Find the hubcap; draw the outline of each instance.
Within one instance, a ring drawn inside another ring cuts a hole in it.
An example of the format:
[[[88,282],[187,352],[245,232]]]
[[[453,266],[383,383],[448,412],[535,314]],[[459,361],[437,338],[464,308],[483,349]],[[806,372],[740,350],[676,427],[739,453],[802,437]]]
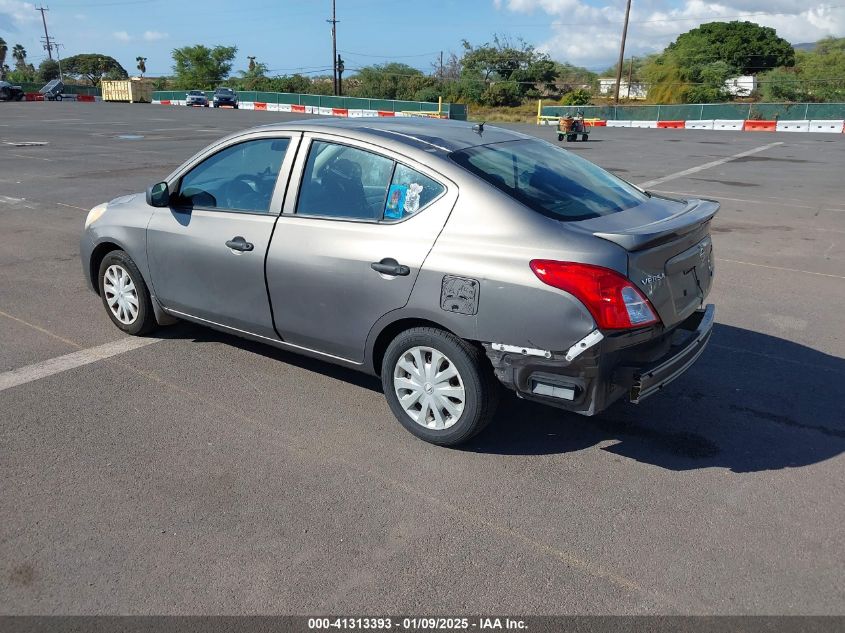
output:
[[[139,302],[136,288],[128,272],[122,266],[114,264],[108,267],[104,275],[104,292],[107,305],[114,316],[122,323],[126,325],[132,324],[137,318],[139,310]]]
[[[422,426],[430,429],[443,430],[452,426],[459,420],[464,408],[466,394],[462,379],[455,365],[444,354],[433,348],[416,346],[404,352],[395,365],[393,376],[394,389],[401,406],[410,418]]]

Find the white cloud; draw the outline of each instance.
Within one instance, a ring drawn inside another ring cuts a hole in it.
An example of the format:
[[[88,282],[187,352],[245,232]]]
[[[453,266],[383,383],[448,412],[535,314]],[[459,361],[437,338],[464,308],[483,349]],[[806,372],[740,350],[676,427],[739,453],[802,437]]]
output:
[[[845,6],[812,0],[800,3],[793,0],[720,0],[715,2],[706,0],[643,0],[632,5],[626,48],[626,57],[659,52],[679,35],[705,22],[721,20],[746,20],[775,28],[780,36],[793,43],[815,41],[826,36],[845,36]],[[624,2],[589,3],[585,0],[494,0],[495,8],[515,13],[547,15],[551,17],[553,35],[537,47],[557,59],[598,68],[610,66],[616,61],[624,16]]]
[[[111,35],[116,39],[123,42],[130,42],[133,38],[129,33],[125,31],[116,31]]]
[[[40,14],[35,11],[35,5],[31,3],[17,0],[0,0],[0,31],[4,31],[8,33],[16,33],[20,32],[22,26],[26,26],[40,20]]]
[[[164,33],[156,31],[148,31],[143,32],[143,39],[147,41],[153,41],[165,39],[169,37],[168,33]]]

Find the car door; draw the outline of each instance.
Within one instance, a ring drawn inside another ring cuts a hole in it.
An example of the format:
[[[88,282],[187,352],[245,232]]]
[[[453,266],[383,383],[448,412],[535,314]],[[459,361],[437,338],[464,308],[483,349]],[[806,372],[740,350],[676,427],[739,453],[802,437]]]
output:
[[[248,135],[226,143],[199,159],[171,183],[171,206],[155,210],[147,229],[147,248],[152,284],[157,298],[164,307],[177,314],[276,339],[264,275],[264,260],[276,220],[281,210],[287,179],[301,134],[264,134]]]
[[[306,135],[290,180],[298,185],[298,194],[286,197],[284,212],[279,218],[267,258],[267,279],[276,327],[286,343],[361,363],[367,337],[374,323],[385,314],[406,305],[420,269],[457,199],[457,187],[426,167],[385,154],[383,150],[346,139],[314,134]]]

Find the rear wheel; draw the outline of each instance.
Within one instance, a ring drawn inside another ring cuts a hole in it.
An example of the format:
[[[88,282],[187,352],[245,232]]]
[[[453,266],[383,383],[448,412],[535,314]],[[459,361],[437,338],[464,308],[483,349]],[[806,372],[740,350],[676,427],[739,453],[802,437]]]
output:
[[[582,134],[581,138],[582,142],[584,142],[588,141],[588,134]]]
[[[419,438],[438,445],[453,446],[465,442],[481,431],[490,421],[498,404],[499,389],[483,351],[450,333],[435,328],[422,327],[409,329],[396,337],[386,351],[381,370],[384,393],[392,412],[406,429]]]
[[[115,325],[126,333],[134,335],[143,335],[153,330],[157,326],[148,289],[136,265],[126,252],[118,249],[107,254],[102,261],[99,270],[99,285],[100,295],[107,313]]]

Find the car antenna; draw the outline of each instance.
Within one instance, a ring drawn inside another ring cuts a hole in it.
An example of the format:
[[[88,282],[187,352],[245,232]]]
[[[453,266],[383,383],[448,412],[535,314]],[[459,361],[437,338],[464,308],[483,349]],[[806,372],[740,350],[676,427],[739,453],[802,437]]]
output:
[[[483,133],[484,129],[485,121],[478,124],[474,125],[472,129],[479,134],[480,137]]]

